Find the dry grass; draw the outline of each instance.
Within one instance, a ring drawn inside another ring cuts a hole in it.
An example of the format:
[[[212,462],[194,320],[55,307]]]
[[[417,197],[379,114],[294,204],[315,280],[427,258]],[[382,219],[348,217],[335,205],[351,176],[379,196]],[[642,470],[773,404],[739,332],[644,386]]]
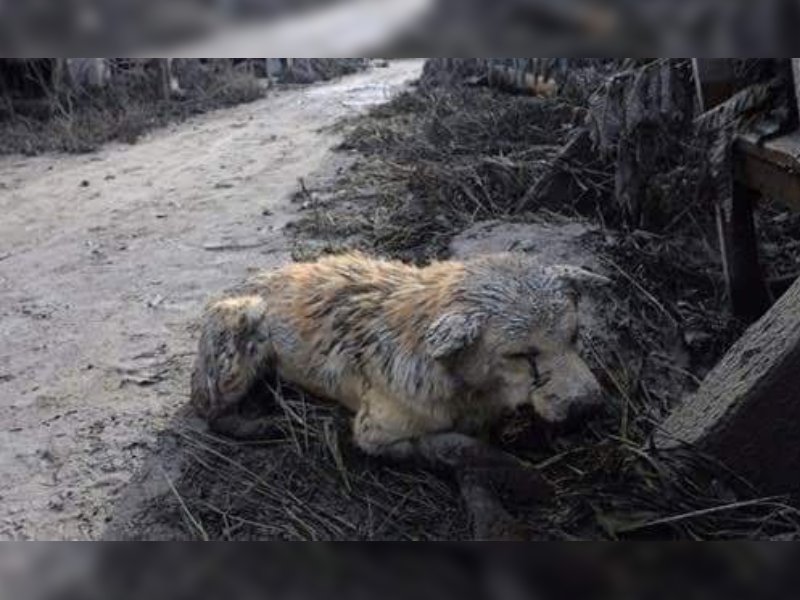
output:
[[[197,539],[234,540],[259,539],[301,540],[424,540],[469,538],[469,525],[460,507],[457,493],[447,480],[428,472],[405,468],[370,459],[355,451],[350,441],[349,424],[351,416],[339,407],[323,403],[276,381],[269,381],[262,392],[275,402],[268,408],[253,405],[250,409],[263,415],[265,409],[274,420],[276,432],[274,438],[258,443],[237,443],[188,428],[179,428],[173,433],[187,464],[177,481],[173,482],[174,490],[149,507],[139,528],[143,539],[160,525],[183,523],[186,537]]]
[[[375,251],[417,261],[443,256],[452,235],[475,221],[490,218],[511,216],[527,191],[549,166],[570,131],[583,115],[582,108],[558,101],[508,96],[487,89],[434,88],[401,95],[388,105],[377,109],[350,129],[340,149],[361,155],[355,167],[343,175],[335,187],[336,193],[326,189],[311,191],[316,208],[327,212],[328,218],[322,224],[313,212],[298,224],[298,230],[315,237],[352,235],[356,226],[364,245]]]

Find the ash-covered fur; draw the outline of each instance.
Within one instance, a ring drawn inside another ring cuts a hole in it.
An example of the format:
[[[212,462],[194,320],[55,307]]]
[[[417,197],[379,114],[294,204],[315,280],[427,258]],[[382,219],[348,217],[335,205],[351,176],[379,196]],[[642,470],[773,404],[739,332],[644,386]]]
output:
[[[602,396],[599,384],[575,350],[577,331],[576,289],[605,279],[574,267],[543,265],[524,255],[493,255],[466,262],[446,261],[419,268],[398,262],[378,260],[359,254],[349,254],[293,265],[255,277],[229,295],[210,304],[205,314],[198,356],[192,379],[192,401],[199,412],[220,430],[257,432],[257,428],[228,428],[235,409],[262,375],[272,371],[314,394],[341,402],[355,413],[354,440],[369,453],[391,453],[392,444],[444,432],[468,433],[506,410],[530,403],[545,420],[563,422],[575,408],[597,404]]]

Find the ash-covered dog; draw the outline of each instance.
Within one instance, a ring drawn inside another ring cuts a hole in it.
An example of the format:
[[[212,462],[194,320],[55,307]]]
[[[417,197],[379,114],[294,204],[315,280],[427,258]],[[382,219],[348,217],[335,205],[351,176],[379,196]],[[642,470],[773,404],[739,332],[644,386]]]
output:
[[[469,436],[510,409],[528,405],[545,421],[559,423],[602,402],[601,386],[576,350],[578,330],[577,293],[581,288],[608,282],[606,278],[575,267],[544,265],[525,255],[505,254],[488,256],[465,262],[446,261],[419,268],[398,262],[376,260],[361,254],[347,254],[289,266],[257,275],[230,294],[208,305],[191,385],[192,403],[214,431],[240,438],[257,438],[273,428],[268,420],[242,418],[237,409],[261,377],[271,372],[319,397],[336,400],[354,412],[353,435],[355,443],[367,453],[401,459],[416,457],[455,469],[480,536],[490,536],[506,518],[486,483],[494,474],[522,468],[518,460]],[[533,469],[527,469],[529,479],[546,491]]]

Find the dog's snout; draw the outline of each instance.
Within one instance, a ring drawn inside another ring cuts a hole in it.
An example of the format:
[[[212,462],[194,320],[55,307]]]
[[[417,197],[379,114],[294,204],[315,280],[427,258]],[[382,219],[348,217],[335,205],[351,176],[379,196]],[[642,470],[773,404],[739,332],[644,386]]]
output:
[[[569,353],[561,356],[560,360],[551,362],[549,370],[553,378],[541,389],[532,392],[533,403],[538,413],[545,421],[555,424],[575,423],[586,419],[596,414],[604,404],[605,398],[600,384],[587,365],[577,354]]]

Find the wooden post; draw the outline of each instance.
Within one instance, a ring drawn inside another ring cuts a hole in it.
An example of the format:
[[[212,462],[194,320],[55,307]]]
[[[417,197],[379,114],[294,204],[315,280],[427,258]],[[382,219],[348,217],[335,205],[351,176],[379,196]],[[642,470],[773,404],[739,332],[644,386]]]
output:
[[[730,59],[705,59],[693,58],[692,63],[699,103],[703,111],[709,110],[728,99],[735,91],[733,75],[733,66]]]
[[[769,308],[771,301],[760,264],[758,253],[758,243],[754,220],[753,210],[759,194],[738,182],[733,181],[731,198],[717,199],[717,223],[725,278],[734,314],[739,318],[748,323],[755,321]]]
[[[795,100],[797,104],[798,114],[800,114],[800,58],[792,58],[791,61],[793,80],[795,96]]]
[[[798,280],[763,317],[750,327],[706,378],[697,392],[673,412],[657,430],[654,441],[658,448],[668,449],[687,444],[716,457],[729,467],[758,485],[767,493],[800,493],[800,280]]]
[[[733,313],[748,324],[761,316],[770,304],[770,298],[758,257],[758,242],[754,220],[754,209],[759,196],[754,187],[740,180],[735,171],[739,168],[739,161],[734,157],[732,164],[733,171],[730,175],[733,180],[731,196],[727,198],[716,198],[716,207],[718,235],[727,289]],[[732,65],[730,59],[693,59],[693,67],[699,103],[702,111],[708,110],[726,100],[735,92]],[[734,154],[739,151],[734,147]]]
[[[53,61],[52,84],[52,90],[55,97],[59,98],[64,89],[67,78],[66,59],[62,58],[54,58]]]
[[[172,90],[171,89],[171,63],[170,59],[160,59],[156,59],[157,63],[157,72],[158,72],[162,98],[166,100],[170,99]]]

